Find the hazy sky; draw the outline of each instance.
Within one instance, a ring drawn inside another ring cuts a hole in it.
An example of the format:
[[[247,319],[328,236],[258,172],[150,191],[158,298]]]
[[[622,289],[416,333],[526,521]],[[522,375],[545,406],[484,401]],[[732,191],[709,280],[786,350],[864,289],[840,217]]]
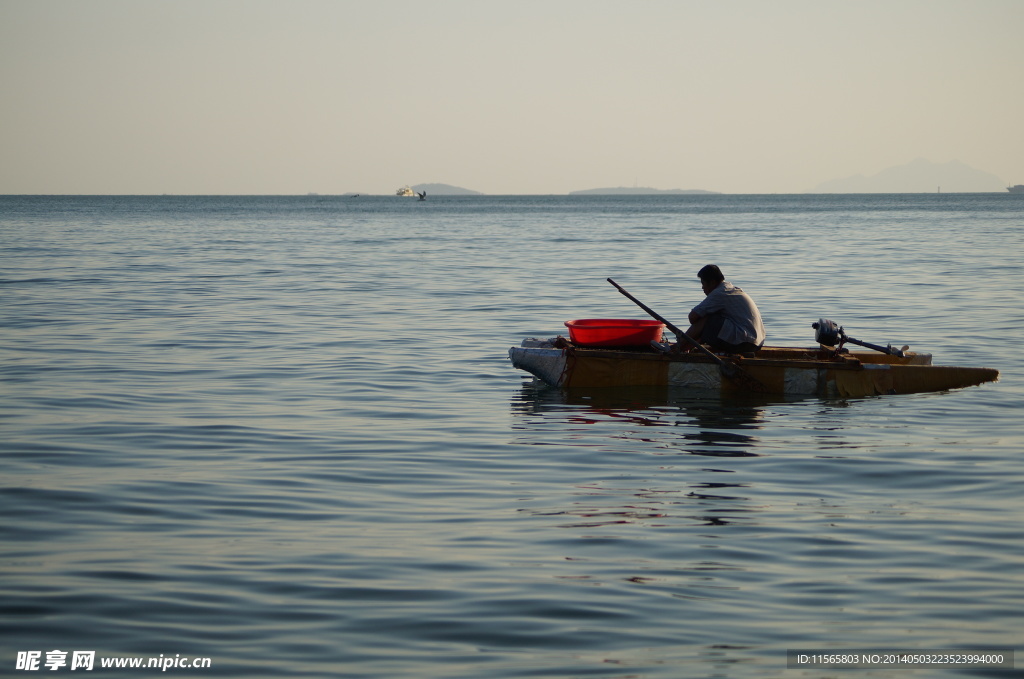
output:
[[[704,189],[733,193],[802,192],[827,179],[877,172],[921,157],[941,163],[956,159],[1012,183],[1024,183],[1024,0],[617,0],[273,0],[0,0],[0,193],[205,194],[390,193],[403,184],[443,182],[493,194],[554,193],[608,186]]]

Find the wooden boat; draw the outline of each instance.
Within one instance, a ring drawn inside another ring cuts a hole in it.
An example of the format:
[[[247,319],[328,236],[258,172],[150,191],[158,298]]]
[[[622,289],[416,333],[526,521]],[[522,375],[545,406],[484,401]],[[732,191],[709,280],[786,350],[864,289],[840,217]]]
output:
[[[653,342],[646,346],[624,347],[584,347],[561,336],[548,340],[528,339],[508,351],[514,367],[527,371],[549,385],[565,388],[662,386],[723,393],[744,393],[754,383],[760,392],[789,396],[851,397],[941,391],[977,385],[997,380],[999,371],[992,369],[932,365],[931,354],[894,350],[890,353],[876,352],[852,352],[820,346],[811,348],[765,347],[753,355],[714,355],[676,352],[670,344]],[[746,379],[736,379],[723,369],[724,364],[734,366]]]

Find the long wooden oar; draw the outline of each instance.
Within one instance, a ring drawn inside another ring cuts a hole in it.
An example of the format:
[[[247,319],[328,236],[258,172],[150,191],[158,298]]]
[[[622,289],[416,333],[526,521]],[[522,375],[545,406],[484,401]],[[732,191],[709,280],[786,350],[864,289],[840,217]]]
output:
[[[708,357],[718,364],[722,375],[739,385],[749,390],[761,393],[770,393],[769,389],[762,383],[731,361],[723,359],[715,354],[632,295],[618,284],[611,278],[606,279],[621,293],[636,304],[654,318],[664,324],[677,338],[680,343],[684,340],[697,348]]]

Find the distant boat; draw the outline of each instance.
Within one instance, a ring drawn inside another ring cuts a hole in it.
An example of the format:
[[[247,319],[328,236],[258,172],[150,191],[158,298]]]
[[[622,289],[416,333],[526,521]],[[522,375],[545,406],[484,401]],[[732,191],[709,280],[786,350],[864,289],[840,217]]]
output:
[[[395,191],[397,196],[408,197],[412,197],[417,195],[410,186],[407,185]]]
[[[1007,189],[1010,193],[1017,194],[1024,194],[1024,184],[1019,184],[1012,186],[1008,186]]]

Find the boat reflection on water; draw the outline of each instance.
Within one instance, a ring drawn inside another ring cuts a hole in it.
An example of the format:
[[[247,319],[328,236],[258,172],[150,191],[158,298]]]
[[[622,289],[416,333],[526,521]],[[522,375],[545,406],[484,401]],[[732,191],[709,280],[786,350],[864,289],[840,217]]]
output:
[[[722,397],[718,392],[694,397],[692,390],[673,392],[663,387],[602,388],[561,390],[533,382],[526,384],[512,402],[512,410],[527,421],[531,417],[577,424],[597,424],[610,421],[617,421],[641,427],[673,427],[674,431],[665,437],[657,437],[657,448],[650,451],[655,454],[685,454],[719,457],[756,457],[759,440],[755,432],[763,427],[766,406],[788,401],[782,397],[754,395],[743,398]]]
[[[560,447],[557,458],[558,475],[571,479],[570,497],[548,498],[525,510],[540,516],[568,518],[563,528],[591,528],[638,523],[650,526],[722,526],[750,521],[759,509],[746,491],[743,459],[760,458],[767,406],[781,401],[780,397],[724,398],[717,392],[706,396],[666,392],[665,388],[591,389],[560,390],[533,382],[526,384],[511,401],[517,444]]]

